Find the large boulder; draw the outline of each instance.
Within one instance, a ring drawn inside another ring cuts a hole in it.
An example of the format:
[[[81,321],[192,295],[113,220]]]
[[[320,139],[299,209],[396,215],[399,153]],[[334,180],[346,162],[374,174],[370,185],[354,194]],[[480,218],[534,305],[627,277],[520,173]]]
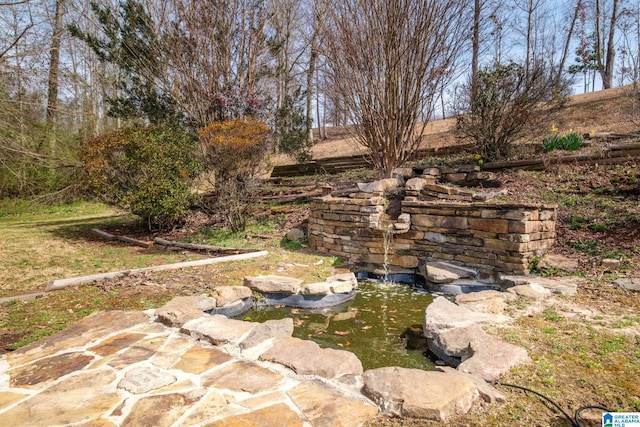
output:
[[[469,325],[469,326],[452,329],[442,333],[428,342],[431,351],[451,366],[457,366],[458,370],[478,376],[487,381],[495,381],[512,367],[531,362],[525,349],[503,341],[487,334],[477,325]]]
[[[523,348],[503,341],[494,337],[488,336],[484,339],[471,341],[469,344],[469,351],[470,357],[464,360],[458,366],[458,370],[478,376],[489,382],[497,381],[503,374],[513,367],[531,362],[526,350]]]
[[[427,308],[425,312],[424,333],[427,338],[433,338],[450,329],[458,328],[480,323],[501,323],[508,320],[506,316],[476,312],[455,304],[443,297],[437,297]]]
[[[304,280],[284,276],[270,275],[264,276],[244,277],[244,285],[255,291],[263,293],[283,293],[294,294],[298,293],[300,286]]]
[[[356,277],[354,273],[350,272],[346,273],[337,273],[330,276],[325,280],[328,282],[345,282],[351,284],[352,289],[358,287],[358,282]]]
[[[449,417],[467,413],[471,408],[474,401],[479,394],[476,386],[470,380],[459,375],[414,369],[395,367],[386,367],[367,371],[363,375],[363,394],[375,402],[387,413],[394,416],[419,418],[445,422]]]
[[[457,367],[463,360],[471,357],[470,350],[470,343],[480,341],[488,338],[486,333],[479,325],[474,324],[452,329],[445,331],[427,340],[428,346],[431,351],[449,366]]]
[[[214,289],[211,295],[216,301],[216,306],[220,307],[252,296],[252,292],[250,288],[245,286],[219,286]]]
[[[500,391],[496,389],[480,377],[460,371],[448,366],[436,367],[436,371],[463,376],[473,382],[478,389],[481,398],[489,403],[502,402],[506,402],[506,397]]]

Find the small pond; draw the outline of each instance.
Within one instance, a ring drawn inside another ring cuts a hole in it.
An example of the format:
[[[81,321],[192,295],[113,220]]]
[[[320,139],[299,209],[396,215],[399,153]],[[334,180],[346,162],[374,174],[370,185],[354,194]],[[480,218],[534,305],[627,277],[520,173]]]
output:
[[[324,348],[331,348],[347,350],[354,353],[361,361],[365,370],[387,366],[396,366],[429,370],[433,370],[433,364],[422,350],[407,349],[407,339],[403,337],[405,331],[413,325],[423,325],[425,308],[433,301],[432,295],[424,289],[416,286],[402,283],[386,283],[375,280],[360,280],[356,299],[330,309],[315,310],[284,307],[266,307],[254,309],[242,314],[237,318],[259,322],[290,317],[294,320],[294,336],[303,339],[311,339]]]

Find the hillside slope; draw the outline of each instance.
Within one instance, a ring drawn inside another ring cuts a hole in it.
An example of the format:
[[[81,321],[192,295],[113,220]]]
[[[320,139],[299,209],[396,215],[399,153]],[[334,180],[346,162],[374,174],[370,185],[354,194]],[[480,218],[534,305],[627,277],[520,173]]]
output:
[[[571,130],[581,133],[588,133],[592,131],[622,133],[637,131],[640,127],[640,100],[633,100],[630,95],[632,87],[626,86],[595,92],[570,96],[562,109],[546,117],[543,122],[539,124],[537,131],[531,133],[523,142],[541,141],[544,136],[549,134],[553,124],[558,128],[560,133],[565,133]],[[352,137],[348,127],[328,127],[327,131],[328,139],[317,142],[311,150],[313,159],[320,159],[345,156],[352,156],[365,153],[365,148]],[[455,118],[428,121],[423,140],[422,148],[438,148],[458,144],[462,141],[453,132],[456,122]],[[295,164],[295,160],[283,155],[278,155],[271,158],[272,164],[277,165]]]

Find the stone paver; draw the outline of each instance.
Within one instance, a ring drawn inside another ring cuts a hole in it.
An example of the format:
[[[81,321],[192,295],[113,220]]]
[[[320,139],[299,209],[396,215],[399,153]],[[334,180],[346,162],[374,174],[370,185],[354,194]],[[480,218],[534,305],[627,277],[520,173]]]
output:
[[[23,426],[51,426],[72,424],[78,426],[302,426],[358,426],[377,415],[379,409],[356,389],[326,377],[320,383],[315,375],[301,376],[281,364],[247,359],[239,345],[251,330],[261,325],[260,333],[251,337],[252,344],[291,336],[291,320],[275,321],[266,325],[232,320],[216,315],[203,315],[181,326],[188,334],[182,333],[179,327],[164,326],[154,315],[143,312],[104,312],[92,315],[72,325],[66,330],[23,348],[0,357],[0,425]],[[327,373],[329,377],[343,373],[342,361]],[[363,373],[359,362],[355,375]]]
[[[349,397],[319,382],[305,382],[300,384],[287,393],[309,421],[315,426],[333,426],[337,427],[344,426],[359,425],[376,416],[378,412],[377,407],[360,399]]]

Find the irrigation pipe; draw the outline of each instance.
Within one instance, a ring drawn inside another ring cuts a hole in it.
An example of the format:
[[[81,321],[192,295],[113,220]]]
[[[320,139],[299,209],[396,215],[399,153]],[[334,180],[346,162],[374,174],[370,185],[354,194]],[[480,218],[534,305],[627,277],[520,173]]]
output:
[[[518,389],[522,390],[526,392],[530,392],[547,401],[560,411],[564,417],[568,420],[572,427],[582,427],[580,420],[580,413],[587,409],[598,409],[603,410],[606,412],[610,412],[609,409],[602,406],[596,405],[586,405],[581,407],[576,410],[573,418],[558,404],[548,397],[536,391],[526,387],[497,381],[496,380],[495,384]]]
[[[134,269],[76,277],[51,281],[44,291],[51,291],[84,284],[98,280],[116,278],[131,274],[147,272],[173,270],[177,269],[202,266],[227,262],[238,261],[261,257],[267,255],[268,251],[259,251],[255,252],[198,260],[157,266]]]

